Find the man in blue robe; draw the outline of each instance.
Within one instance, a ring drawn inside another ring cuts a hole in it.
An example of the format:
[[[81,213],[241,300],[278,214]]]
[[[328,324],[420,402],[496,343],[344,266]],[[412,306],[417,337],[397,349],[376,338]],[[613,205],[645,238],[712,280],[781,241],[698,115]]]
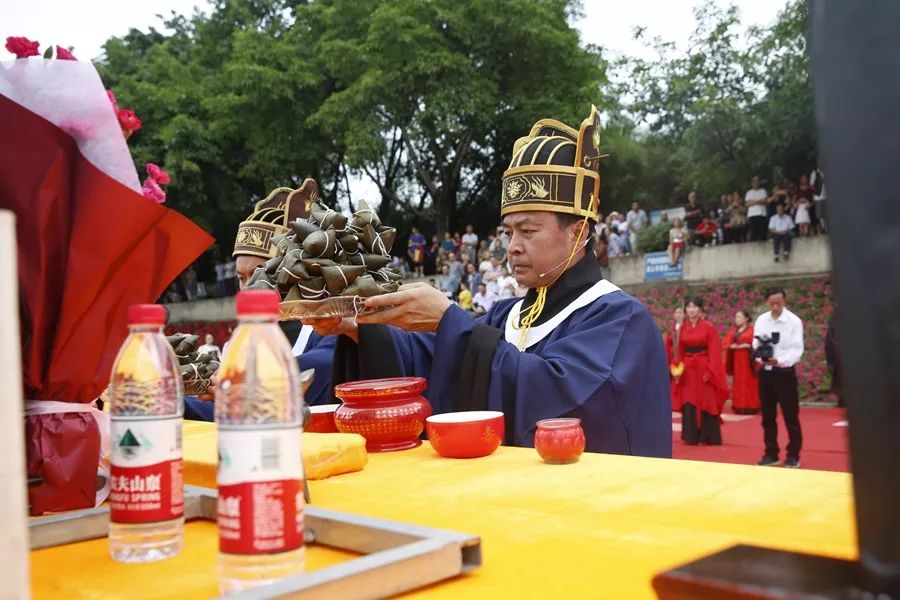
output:
[[[420,375],[429,378],[428,396],[436,413],[470,410],[495,410],[505,412],[507,445],[532,446],[537,420],[558,417],[581,418],[589,451],[661,457],[671,457],[671,416],[667,362],[661,336],[645,306],[603,278],[589,243],[592,222],[597,220],[599,197],[599,118],[595,108],[578,131],[550,118],[540,121],[515,144],[510,168],[504,173],[501,210],[505,230],[510,236],[508,259],[518,283],[529,290],[523,299],[498,300],[485,316],[475,320],[432,287],[417,283],[403,286],[398,292],[366,299],[366,305],[383,311],[358,318],[359,328],[350,320],[311,321],[320,333],[339,333],[332,382],[365,377],[369,361],[396,361],[396,375]],[[379,328],[370,324],[388,324],[395,327]]]
[[[313,179],[307,178],[299,189],[277,188],[257,204],[253,213],[239,225],[233,255],[235,259],[240,288],[244,288],[252,272],[279,252],[271,241],[276,235],[287,231],[289,222],[299,218],[304,220],[309,214],[309,204],[318,197],[318,186]],[[325,404],[333,402],[330,380],[335,342],[334,336],[323,337],[315,332],[311,326],[294,321],[287,321],[278,323],[292,347],[301,370],[315,370],[313,380],[304,393],[304,399],[307,405]],[[185,419],[214,421],[214,404],[210,401],[204,401],[194,396],[186,396],[185,401]]]

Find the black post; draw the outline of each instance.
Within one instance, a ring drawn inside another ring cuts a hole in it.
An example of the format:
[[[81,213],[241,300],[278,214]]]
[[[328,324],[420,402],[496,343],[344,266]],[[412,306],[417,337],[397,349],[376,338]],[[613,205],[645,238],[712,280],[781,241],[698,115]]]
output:
[[[820,152],[827,191],[826,208],[830,230],[835,289],[838,305],[837,324],[842,348],[844,381],[850,426],[850,444],[863,589],[900,598],[900,3],[896,0],[812,0],[810,7],[810,45]]]

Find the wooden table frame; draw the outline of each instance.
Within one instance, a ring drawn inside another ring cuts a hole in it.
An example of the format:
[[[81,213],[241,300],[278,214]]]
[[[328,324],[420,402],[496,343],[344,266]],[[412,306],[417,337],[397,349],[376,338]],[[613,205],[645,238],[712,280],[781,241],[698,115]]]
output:
[[[284,597],[361,599],[389,597],[477,569],[481,564],[480,537],[451,531],[418,526],[334,511],[313,506],[305,506],[306,541],[365,555],[340,564],[285,579],[274,584],[234,595],[229,598],[254,599]],[[31,550],[107,537],[109,510],[107,506],[32,519],[29,523]],[[217,490],[193,486],[185,486],[185,520],[203,519],[216,520]]]

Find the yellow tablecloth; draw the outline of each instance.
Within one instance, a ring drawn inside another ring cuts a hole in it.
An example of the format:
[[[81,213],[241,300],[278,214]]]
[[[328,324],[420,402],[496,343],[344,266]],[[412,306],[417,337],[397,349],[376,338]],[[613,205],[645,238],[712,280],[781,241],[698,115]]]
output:
[[[481,535],[484,564],[477,572],[410,594],[429,598],[599,598],[632,599],[653,597],[650,580],[658,572],[739,542],[852,558],[856,557],[849,474],[587,454],[576,465],[544,465],[532,449],[502,448],[490,457],[472,460],[442,459],[426,444],[413,451],[371,455],[365,470],[310,483],[313,503],[324,507]],[[32,577],[36,598],[60,597],[60,587],[51,583],[61,577],[81,577],[84,586],[77,595],[69,585],[66,597],[110,598],[109,572],[115,572],[116,594],[130,599],[200,595],[214,588],[214,535],[186,541],[211,546],[203,552],[196,548],[190,566],[206,583],[187,584],[179,572],[187,561],[152,567],[114,565],[96,549],[106,550],[105,540],[84,543],[83,557],[72,547],[33,552]],[[310,568],[342,558],[335,554],[311,560]]]

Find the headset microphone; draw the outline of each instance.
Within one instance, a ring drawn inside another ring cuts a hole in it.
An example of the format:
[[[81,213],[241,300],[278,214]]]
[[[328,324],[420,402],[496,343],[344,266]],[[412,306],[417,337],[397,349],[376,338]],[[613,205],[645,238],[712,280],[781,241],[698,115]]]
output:
[[[571,257],[563,261],[558,264],[548,271],[543,273],[539,273],[539,278],[542,278],[558,269],[570,261]],[[587,245],[591,239],[591,236],[587,236],[580,246],[577,247],[575,251],[579,250]]]

